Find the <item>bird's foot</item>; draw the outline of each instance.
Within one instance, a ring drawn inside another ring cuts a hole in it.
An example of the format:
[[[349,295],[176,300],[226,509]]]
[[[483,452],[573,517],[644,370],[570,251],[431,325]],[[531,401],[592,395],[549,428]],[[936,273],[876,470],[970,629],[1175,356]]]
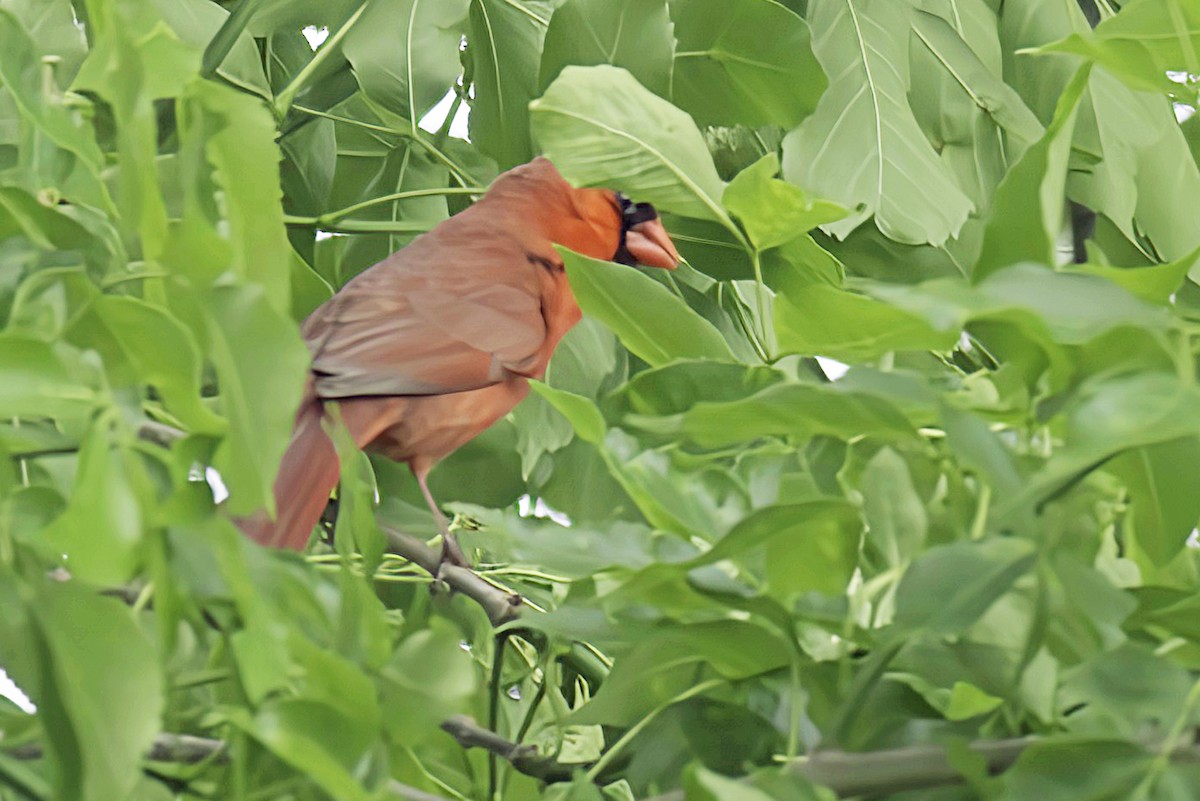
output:
[[[447,532],[443,535],[442,546],[437,569],[434,578],[434,587],[449,589],[449,584],[446,579],[446,571],[448,566],[453,566],[470,569],[470,564],[458,543],[456,537],[451,533]]]

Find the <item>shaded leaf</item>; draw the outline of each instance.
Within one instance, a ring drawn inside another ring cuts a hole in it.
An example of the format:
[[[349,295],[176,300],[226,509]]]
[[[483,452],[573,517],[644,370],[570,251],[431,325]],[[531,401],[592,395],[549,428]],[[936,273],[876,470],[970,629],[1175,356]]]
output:
[[[671,7],[677,41],[674,57],[673,100],[703,125],[778,125],[791,129],[812,112],[828,83],[813,53],[808,23],[780,4],[758,0],[672,0]]]
[[[654,367],[676,358],[707,358],[732,361],[733,355],[721,334],[709,323],[663,286],[634,268],[588,258],[561,248],[573,292],[584,312],[604,322],[631,352]]]
[[[539,87],[543,91],[567,65],[586,66],[608,64],[626,69],[642,85],[662,97],[670,96],[673,57],[672,36],[674,27],[668,14],[666,0],[620,0],[618,10],[610,0],[568,0],[556,8],[546,32],[541,62]]]
[[[957,234],[973,207],[923,136],[907,100],[908,77],[907,40],[910,24],[907,6],[897,3],[866,3],[861,0],[812,0],[808,17],[815,34],[815,51],[827,74],[835,76],[813,115],[783,141],[783,171],[786,179],[861,212],[827,228],[842,239],[873,214],[880,230],[893,240],[913,244],[940,244]]]

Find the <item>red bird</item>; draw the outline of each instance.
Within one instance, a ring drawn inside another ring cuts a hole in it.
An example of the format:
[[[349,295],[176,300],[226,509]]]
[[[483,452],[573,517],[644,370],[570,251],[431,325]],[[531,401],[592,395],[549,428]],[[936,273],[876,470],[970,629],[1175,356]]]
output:
[[[557,342],[582,317],[554,243],[591,257],[672,269],[680,257],[652,207],[608,190],[572,188],[545,157],[503,173],[479,201],[354,278],[309,316],[301,328],[313,358],[311,374],[274,487],[277,516],[272,522],[264,512],[239,523],[260,544],[303,549],[339,478],[340,466],[335,447],[322,426],[325,402],[338,401],[341,416],[357,446],[409,464],[443,536],[442,559],[465,565],[462,554],[426,484],[432,466],[511,411],[529,391],[528,380],[542,378]]]

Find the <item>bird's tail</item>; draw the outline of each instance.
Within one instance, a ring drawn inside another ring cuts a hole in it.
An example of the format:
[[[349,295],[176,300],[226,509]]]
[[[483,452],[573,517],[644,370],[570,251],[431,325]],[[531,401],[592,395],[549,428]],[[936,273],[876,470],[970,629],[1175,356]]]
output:
[[[311,391],[306,394],[297,415],[293,431],[274,484],[276,518],[272,521],[264,510],[236,521],[245,534],[262,545],[300,550],[307,544],[313,528],[318,523],[327,504],[331,490],[337,485],[340,477],[340,464],[335,446],[322,426],[323,406]]]

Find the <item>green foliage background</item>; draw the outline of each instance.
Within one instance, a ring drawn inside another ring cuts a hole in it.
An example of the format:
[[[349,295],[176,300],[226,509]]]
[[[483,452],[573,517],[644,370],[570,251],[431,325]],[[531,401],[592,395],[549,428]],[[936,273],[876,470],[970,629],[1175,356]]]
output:
[[[1200,391],[1195,374],[1200,315],[1198,117],[1177,125],[1170,101],[1195,106],[1200,2],[1185,0],[1087,3],[1103,20],[1093,32],[1073,0],[57,0],[0,0],[0,661],[38,707],[31,716],[0,700],[0,799],[644,799],[683,788],[687,798],[759,801],[831,797],[802,776],[805,754],[944,743],[963,783],[905,795],[899,775],[883,776],[879,797],[957,799],[1191,799],[1200,773],[1173,751],[1191,742],[1200,698],[1200,564],[1188,541],[1200,517]],[[499,661],[489,620],[469,598],[430,593],[428,576],[386,552],[379,524],[428,537],[435,533],[406,470],[386,461],[346,460],[335,549],[316,543],[307,556],[253,548],[227,519],[267,504],[307,365],[296,322],[344,281],[471,201],[497,173],[545,152],[572,182],[612,187],[657,205],[690,264],[669,277],[565,255],[586,319],[563,343],[535,396],[434,472],[434,493],[454,505],[483,574],[535,604]],[[554,760],[520,770],[462,746],[438,725],[456,713],[488,721],[494,701],[497,734]],[[162,732],[222,740],[226,749],[198,764],[144,757]],[[470,110],[470,143],[416,125],[451,87]],[[1035,735],[1012,769],[991,779],[965,742]],[[1097,214],[1074,260],[1065,199]],[[517,514],[524,493],[570,516],[572,527]],[[204,477],[217,470],[230,494],[219,509]],[[812,356],[852,365],[832,382]],[[330,32],[315,52],[300,30],[312,24]],[[164,448],[160,423],[186,434]]]

